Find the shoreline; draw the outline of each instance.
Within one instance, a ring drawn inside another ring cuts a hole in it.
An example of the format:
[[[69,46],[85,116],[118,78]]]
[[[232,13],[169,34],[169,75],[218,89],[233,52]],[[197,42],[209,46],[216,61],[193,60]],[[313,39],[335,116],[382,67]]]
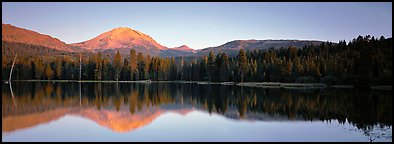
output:
[[[83,81],[75,80],[13,80],[11,81],[18,82],[54,82],[52,83],[61,82],[70,82],[91,83],[191,83],[205,85],[209,85],[207,84],[214,85],[227,85],[244,86],[251,87],[272,88],[297,89],[316,89],[329,88],[348,89],[352,89],[355,87],[352,85],[335,85],[327,86],[326,84],[322,83],[291,83],[269,82],[241,82],[237,83],[233,82],[219,82],[197,81],[182,81],[178,80],[174,81],[153,81],[149,80],[129,81],[107,81],[85,80],[81,80]],[[377,90],[392,91],[392,86],[390,85],[385,85],[381,86],[371,86],[370,89],[373,90]],[[3,83],[8,83],[8,81],[4,80],[3,79]]]

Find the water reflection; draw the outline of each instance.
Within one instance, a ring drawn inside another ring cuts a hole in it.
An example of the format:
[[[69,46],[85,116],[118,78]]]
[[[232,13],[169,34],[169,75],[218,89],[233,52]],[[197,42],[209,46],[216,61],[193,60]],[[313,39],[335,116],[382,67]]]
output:
[[[268,89],[245,87],[214,85],[180,84],[162,83],[139,84],[133,83],[57,83],[17,82],[12,84],[12,92],[8,85],[2,84],[2,133],[8,133],[29,128],[56,120],[66,115],[74,115],[89,119],[102,126],[117,132],[128,132],[142,127],[150,123],[156,118],[162,114],[169,111],[185,114],[195,109],[218,114],[231,119],[254,121],[324,121],[328,122],[336,120],[343,124],[347,122],[363,132],[372,141],[376,138],[384,137],[391,140],[391,132],[387,133],[387,128],[392,128],[392,102],[391,91],[339,90],[298,90]]]

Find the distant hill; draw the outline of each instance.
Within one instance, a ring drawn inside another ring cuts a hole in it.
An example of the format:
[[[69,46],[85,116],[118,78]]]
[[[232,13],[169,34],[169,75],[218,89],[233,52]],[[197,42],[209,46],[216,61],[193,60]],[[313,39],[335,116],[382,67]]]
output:
[[[316,41],[300,40],[233,40],[235,41],[228,42],[222,45],[215,47],[210,47],[202,49],[196,52],[196,55],[200,56],[207,55],[208,55],[211,50],[215,53],[215,54],[219,52],[219,51],[224,52],[230,55],[237,55],[240,49],[248,50],[253,51],[251,50],[257,49],[259,50],[272,48],[277,49],[282,47],[286,48],[291,46],[294,47],[298,48],[302,47],[306,45],[318,45],[324,42],[320,41]]]
[[[193,49],[185,45],[181,45],[183,46],[171,48],[167,50],[163,51],[159,54],[159,56],[164,57],[182,56],[189,56],[195,54],[196,50]]]

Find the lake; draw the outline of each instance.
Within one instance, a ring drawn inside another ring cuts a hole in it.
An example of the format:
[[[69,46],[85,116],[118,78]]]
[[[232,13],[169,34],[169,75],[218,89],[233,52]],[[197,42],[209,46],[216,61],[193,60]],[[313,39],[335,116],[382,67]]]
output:
[[[168,83],[83,83],[63,82],[12,82],[12,92],[9,85],[2,83],[2,141],[164,141],[366,141],[376,141],[392,142],[392,91],[345,89],[268,89],[251,87]]]

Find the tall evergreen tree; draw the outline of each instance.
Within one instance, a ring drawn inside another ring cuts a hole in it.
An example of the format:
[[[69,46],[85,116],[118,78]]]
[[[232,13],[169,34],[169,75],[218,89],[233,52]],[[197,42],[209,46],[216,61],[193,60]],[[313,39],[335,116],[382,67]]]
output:
[[[60,80],[61,78],[62,80],[62,62],[63,61],[59,60],[58,61],[56,64],[56,69],[55,74],[56,72],[56,78]]]
[[[95,74],[95,79],[101,81],[103,77],[102,74],[103,76],[103,62],[101,52],[98,52],[97,57],[95,57],[96,59]]]
[[[35,65],[35,78],[39,80],[44,76],[44,68],[45,68],[43,64],[41,59],[36,59],[34,63]]]
[[[228,81],[229,79],[229,75],[230,71],[229,66],[229,60],[228,56],[224,53],[222,53],[221,56],[222,63],[220,69],[220,81]]]
[[[113,62],[115,73],[115,80],[118,81],[120,77],[121,70],[123,66],[122,63],[122,58],[118,50],[114,57]]]
[[[238,70],[241,77],[241,82],[244,82],[244,77],[247,72],[248,72],[247,59],[246,55],[243,49],[240,49],[238,56]]]
[[[45,75],[46,79],[51,80],[53,76],[53,71],[50,65],[48,63],[45,67]]]
[[[131,49],[130,52],[130,70],[131,80],[135,80],[137,79],[136,77],[138,72],[137,65],[137,60],[136,51],[133,49]]]
[[[215,59],[213,51],[210,51],[208,58],[207,67],[208,80],[210,81],[214,81],[213,80],[215,69]]]
[[[137,64],[139,75],[138,73],[139,77],[139,80],[141,80],[145,79],[145,66],[144,57],[142,53],[140,51],[137,56]]]

